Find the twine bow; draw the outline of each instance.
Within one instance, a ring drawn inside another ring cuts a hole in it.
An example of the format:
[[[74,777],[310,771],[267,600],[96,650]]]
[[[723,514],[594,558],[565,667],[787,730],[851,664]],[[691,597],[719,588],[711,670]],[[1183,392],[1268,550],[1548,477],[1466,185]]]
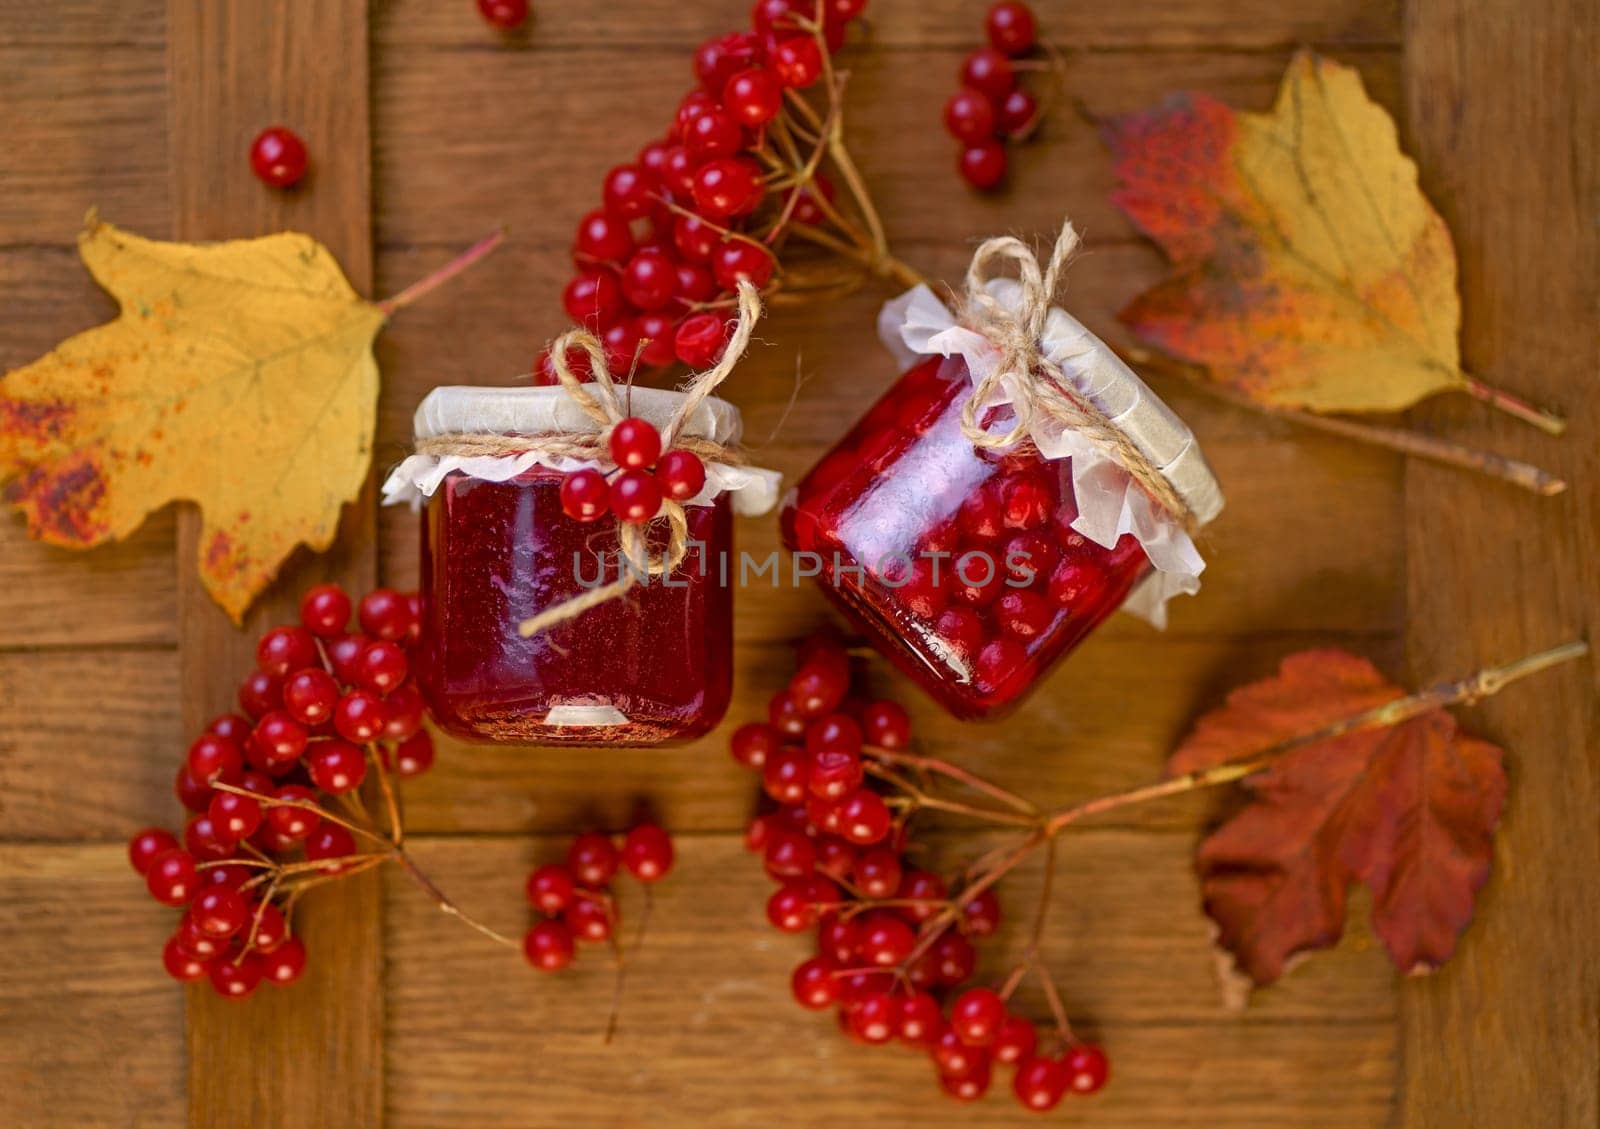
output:
[[[549,456],[601,460],[608,458],[610,433],[628,415],[599,340],[589,331],[577,328],[556,339],[550,346],[550,362],[560,385],[575,404],[598,426],[596,432],[517,435],[453,433],[419,441],[416,453],[440,456],[503,456],[535,451]],[[618,522],[618,536],[623,558],[618,579],[548,608],[518,623],[519,634],[526,638],[627,593],[640,577],[668,575],[681,563],[688,550],[687,518],[683,505],[664,497],[658,517],[668,522],[669,534],[665,555],[653,561],[649,556],[647,531],[656,519],[646,523]],[[746,280],[738,285],[738,316],[733,334],[717,364],[683,385],[684,400],[661,430],[662,450],[686,449],[708,462],[738,465],[745,461],[738,450],[704,438],[681,436],[681,432],[701,405],[732,372],[747,348],[762,310],[758,290]],[[566,362],[569,349],[582,349],[589,359],[593,383],[582,382]]]
[[[1131,439],[1075,388],[1059,367],[1041,353],[1040,344],[1051,308],[1061,288],[1065,269],[1081,240],[1069,220],[1058,235],[1047,266],[1042,269],[1033,250],[1019,239],[1007,236],[988,239],[977,248],[969,265],[958,312],[961,322],[990,340],[1000,354],[992,370],[978,381],[962,412],[962,432],[974,446],[989,449],[1009,448],[1027,439],[1036,415],[1042,414],[1086,436],[1125,469],[1141,487],[1191,534],[1197,525],[1191,510],[1162,472]],[[980,424],[980,415],[1010,377],[1016,393],[1011,406],[1015,417],[1012,426],[1004,432],[990,431]],[[996,268],[1010,261],[1016,265],[1020,299],[1015,310],[1000,302],[986,289],[989,280],[1000,276]]]

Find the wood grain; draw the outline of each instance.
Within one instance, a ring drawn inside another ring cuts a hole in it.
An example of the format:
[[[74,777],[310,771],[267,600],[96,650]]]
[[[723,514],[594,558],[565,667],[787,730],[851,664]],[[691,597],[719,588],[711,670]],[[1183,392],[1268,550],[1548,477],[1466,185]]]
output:
[[[358,292],[371,288],[370,199],[366,5],[352,0],[231,0],[203,3],[172,0],[168,7],[174,234],[184,239],[215,239],[292,228],[308,232],[328,245]],[[307,938],[310,959],[298,1000],[291,993],[259,993],[240,1006],[201,986],[189,990],[189,1120],[195,1126],[377,1125],[381,1122],[383,1093],[380,887],[370,874],[343,885],[339,897],[308,900],[295,925]],[[375,572],[371,488],[344,515],[335,550],[316,561],[295,559],[237,632],[204,592],[194,566],[200,520],[192,510],[181,514],[178,543],[180,668],[185,732],[198,732],[210,715],[232,704],[238,680],[251,664],[255,637],[267,626],[293,616],[299,591],[316,580],[335,577],[359,592],[369,589]],[[245,156],[254,134],[273,121],[291,122],[315,155],[309,179],[293,192],[272,192],[252,179]],[[336,1006],[306,1007],[305,998],[337,1002]]]
[[[660,887],[642,946],[630,959],[620,1036],[610,1048],[599,1042],[613,983],[609,962],[587,947],[570,973],[534,977],[507,954],[435,911],[402,874],[390,876],[390,1119],[394,1125],[431,1127],[554,1124],[550,1110],[581,1111],[585,1124],[750,1126],[771,1123],[773,1105],[794,1125],[1018,1125],[1032,1122],[1004,1093],[971,1110],[938,1098],[930,1064],[898,1048],[868,1049],[842,1040],[829,1017],[804,1014],[789,997],[788,972],[807,952],[804,939],[775,935],[761,918],[761,904],[770,885],[755,861],[727,838],[682,837],[677,871]],[[1117,1085],[1068,1111],[1075,1125],[1377,1126],[1385,1123],[1395,1066],[1391,1017],[1394,984],[1365,930],[1354,932],[1342,949],[1307,965],[1242,1021],[1223,1013],[1185,860],[1189,836],[1088,832],[1064,843],[1063,874],[1044,957],[1058,973],[1069,1009],[1086,1034],[1104,1040],[1117,1065]],[[514,894],[528,867],[561,851],[559,841],[428,840],[411,844],[421,866],[463,906],[513,934],[527,925]],[[1038,870],[1028,869],[1006,894],[1006,905],[1022,916],[1037,891]],[[1004,927],[992,955],[997,971],[1016,955],[1027,932],[1014,923]],[[623,887],[625,921],[638,917],[637,886]],[[947,845],[960,852],[989,841],[966,836]]]
[[[1418,677],[1465,669],[1595,633],[1600,624],[1600,404],[1595,313],[1600,307],[1600,236],[1594,222],[1600,179],[1594,142],[1600,90],[1594,65],[1600,18],[1593,4],[1540,0],[1534,3],[1415,0],[1409,20],[1406,55],[1408,99],[1424,182],[1455,234],[1460,256],[1465,322],[1463,353],[1466,367],[1535,399],[1561,405],[1571,424],[1558,442],[1466,405],[1442,405],[1417,413],[1424,427],[1546,464],[1574,485],[1559,499],[1539,503],[1500,487],[1462,481],[1417,463],[1407,469],[1408,657]],[[1593,658],[1492,700],[1474,712],[1473,724],[1511,750],[1512,786],[1494,874],[1460,954],[1440,975],[1407,987],[1402,1028],[1406,1077],[1400,1116],[1407,1126],[1596,1125],[1600,1118],[1600,971],[1590,956],[1600,929],[1600,776],[1600,678]]]

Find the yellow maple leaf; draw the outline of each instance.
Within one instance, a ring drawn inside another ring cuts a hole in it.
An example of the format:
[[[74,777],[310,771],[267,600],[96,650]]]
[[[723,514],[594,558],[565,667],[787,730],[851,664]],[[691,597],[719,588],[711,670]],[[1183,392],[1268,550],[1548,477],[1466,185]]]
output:
[[[334,539],[342,506],[360,491],[370,462],[379,374],[371,346],[387,312],[357,295],[328,250],[306,235],[287,233],[206,246],[146,240],[90,217],[78,240],[84,265],[121,306],[118,319],[68,339],[54,351],[0,379],[0,480],[9,479],[4,496],[26,514],[31,535],[52,544],[83,548],[127,536],[152,512],[177,499],[193,500],[203,512],[199,570],[209,593],[236,622],[298,544],[324,550]]]
[[[1171,355],[1205,367],[1213,377],[1266,406],[1317,411],[1396,412],[1440,391],[1462,390],[1550,431],[1560,431],[1560,420],[1486,385],[1461,369],[1458,340],[1461,320],[1456,258],[1449,230],[1420,189],[1416,165],[1402,153],[1391,116],[1368,97],[1355,70],[1303,51],[1292,60],[1270,114],[1241,113],[1203,95],[1179,95],[1154,111],[1117,118],[1106,129],[1120,183],[1112,199],[1173,260],[1173,274],[1129,303],[1120,315],[1137,336]]]

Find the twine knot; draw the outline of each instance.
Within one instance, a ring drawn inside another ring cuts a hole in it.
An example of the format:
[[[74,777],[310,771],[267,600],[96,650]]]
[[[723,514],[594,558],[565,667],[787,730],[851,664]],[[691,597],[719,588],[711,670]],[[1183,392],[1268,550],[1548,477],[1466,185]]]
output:
[[[1031,246],[1010,235],[988,239],[973,253],[957,313],[962,323],[987,338],[999,353],[995,366],[977,382],[962,411],[962,432],[974,446],[987,449],[1010,448],[1028,439],[1033,422],[1040,413],[1084,435],[1102,449],[1191,534],[1198,527],[1193,513],[1158,466],[1042,353],[1040,346],[1050,311],[1063,284],[1066,268],[1081,242],[1070,220],[1063,225],[1046,266],[1042,267]],[[993,432],[980,423],[981,414],[1009,379],[1013,390],[1011,427]],[[986,287],[1005,263],[1015,264],[1020,296],[1014,308],[998,300]]]

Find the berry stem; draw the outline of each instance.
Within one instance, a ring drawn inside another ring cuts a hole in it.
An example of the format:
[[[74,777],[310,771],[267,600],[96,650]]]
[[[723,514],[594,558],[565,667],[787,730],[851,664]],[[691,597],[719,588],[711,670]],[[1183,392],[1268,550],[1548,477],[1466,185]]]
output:
[[[886,763],[919,769],[945,776],[1004,803],[1027,815],[1037,816],[1040,810],[1025,798],[973,774],[957,765],[942,759],[875,746],[863,746],[863,752]]]
[[[412,284],[393,296],[376,303],[377,308],[387,317],[392,317],[395,312],[410,305],[466,271],[495,250],[507,237],[507,230],[502,228],[477,242],[442,267]]]
[[[521,946],[519,942],[508,937],[472,917],[459,908],[418,866],[406,851],[396,845],[389,857],[398,864],[420,885],[441,911],[460,920],[469,927],[499,944],[520,952]]]

